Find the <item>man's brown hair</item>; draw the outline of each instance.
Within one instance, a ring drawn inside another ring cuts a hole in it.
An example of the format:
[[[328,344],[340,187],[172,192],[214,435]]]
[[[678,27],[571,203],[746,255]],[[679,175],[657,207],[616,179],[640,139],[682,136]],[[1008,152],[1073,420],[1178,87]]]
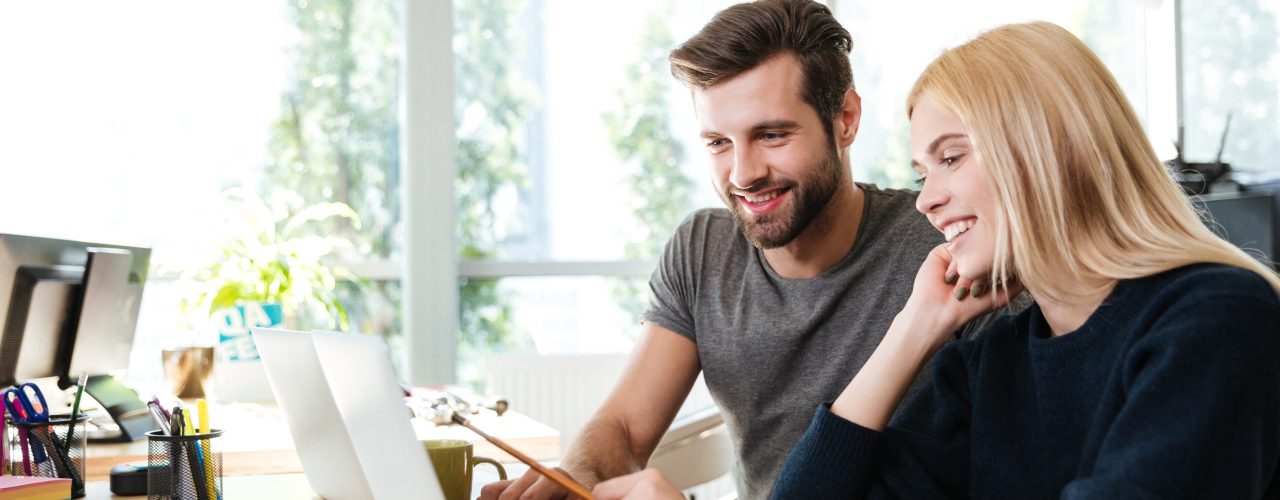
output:
[[[826,6],[810,0],[759,0],[729,7],[720,12],[697,34],[671,52],[669,58],[672,74],[691,88],[705,89],[754,68],[774,56],[787,52],[794,54],[800,63],[804,79],[801,97],[817,111],[829,138],[833,138],[833,123],[842,106],[845,92],[853,86],[851,65],[848,56],[852,48],[851,35],[838,22]]]

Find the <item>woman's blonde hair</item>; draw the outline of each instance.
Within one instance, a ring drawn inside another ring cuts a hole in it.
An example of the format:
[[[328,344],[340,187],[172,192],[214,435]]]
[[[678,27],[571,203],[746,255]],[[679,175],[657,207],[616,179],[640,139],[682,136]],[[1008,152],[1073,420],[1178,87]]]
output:
[[[908,99],[908,117],[923,94],[962,121],[984,168],[984,174],[997,205],[995,258],[991,279],[1002,284],[1015,276],[1039,295],[1057,301],[1097,300],[1118,280],[1137,278],[1196,263],[1217,263],[1253,270],[1280,292],[1280,279],[1273,270],[1209,231],[1154,153],[1141,125],[1111,73],[1087,46],[1064,28],[1045,22],[1000,26],[940,55],[920,76]]]

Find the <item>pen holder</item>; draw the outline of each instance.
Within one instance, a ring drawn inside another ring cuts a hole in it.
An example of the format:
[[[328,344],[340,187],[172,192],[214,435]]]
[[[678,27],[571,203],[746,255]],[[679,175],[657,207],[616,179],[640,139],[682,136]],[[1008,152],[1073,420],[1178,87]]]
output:
[[[222,457],[217,445],[217,440],[224,431],[215,429],[208,433],[182,436],[168,436],[159,431],[147,432],[149,454],[148,459],[147,488],[149,499],[219,500],[223,497],[222,480]]]
[[[70,479],[72,498],[81,498],[85,496],[84,474],[85,470],[86,426],[89,416],[81,413],[73,422],[68,414],[51,415],[48,422],[28,423],[14,422],[10,416],[6,418],[6,437],[5,458],[11,475],[64,478]],[[68,446],[68,433],[72,435]]]

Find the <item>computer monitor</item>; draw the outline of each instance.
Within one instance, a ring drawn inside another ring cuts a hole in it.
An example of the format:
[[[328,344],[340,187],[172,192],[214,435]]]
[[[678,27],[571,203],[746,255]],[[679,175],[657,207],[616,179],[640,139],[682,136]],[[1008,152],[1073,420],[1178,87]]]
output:
[[[78,314],[72,315],[68,327],[69,337],[64,334],[55,368],[65,387],[80,373],[95,375],[111,374],[125,370],[128,366],[144,285],[143,277],[133,274],[134,251],[115,248],[95,247],[88,250]]]
[[[151,427],[145,406],[136,395],[112,377],[127,369],[140,304],[149,264],[150,250],[145,248],[63,240],[20,235],[0,234],[0,324],[4,325],[0,337],[0,387],[38,378],[56,377],[59,387],[69,387],[82,371],[91,375],[86,391],[103,405],[121,430],[115,439],[135,439]]]
[[[40,267],[19,266],[5,277],[13,283],[2,288],[10,295],[7,308],[0,310],[0,319],[4,327],[0,344],[0,386],[12,385],[18,380],[56,376],[55,365],[58,345],[66,314],[73,307],[81,285],[82,273],[79,268],[58,266]],[[19,352],[26,352],[25,356],[19,357]]]
[[[1209,228],[1224,239],[1241,248],[1270,265],[1276,260],[1276,229],[1275,198],[1271,193],[1263,192],[1213,193],[1194,197],[1193,201],[1203,207],[1212,220],[1205,221]]]
[[[1239,186],[1243,194],[1263,193],[1271,195],[1272,203],[1272,207],[1273,231],[1272,229],[1273,241],[1272,248],[1280,252],[1280,177],[1266,179],[1261,178],[1253,179],[1249,179],[1250,182],[1241,182]],[[1272,261],[1277,260],[1276,255],[1272,255]],[[1276,267],[1280,270],[1280,265]],[[1274,177],[1276,174],[1270,174]]]

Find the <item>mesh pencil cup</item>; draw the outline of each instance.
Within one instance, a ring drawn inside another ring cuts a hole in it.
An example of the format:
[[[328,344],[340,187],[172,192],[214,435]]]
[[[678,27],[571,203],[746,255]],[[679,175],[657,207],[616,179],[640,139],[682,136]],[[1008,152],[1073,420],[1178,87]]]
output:
[[[222,498],[222,456],[216,444],[224,431],[215,429],[208,433],[179,436],[168,436],[159,431],[146,432],[148,440],[148,499],[218,500]]]
[[[11,416],[6,416],[5,429],[6,438],[5,457],[10,473],[14,475],[25,476],[67,478],[72,480],[72,499],[85,497],[84,473],[85,469],[86,427],[89,415],[79,414],[73,423],[69,414],[51,415],[48,422],[14,422]]]

